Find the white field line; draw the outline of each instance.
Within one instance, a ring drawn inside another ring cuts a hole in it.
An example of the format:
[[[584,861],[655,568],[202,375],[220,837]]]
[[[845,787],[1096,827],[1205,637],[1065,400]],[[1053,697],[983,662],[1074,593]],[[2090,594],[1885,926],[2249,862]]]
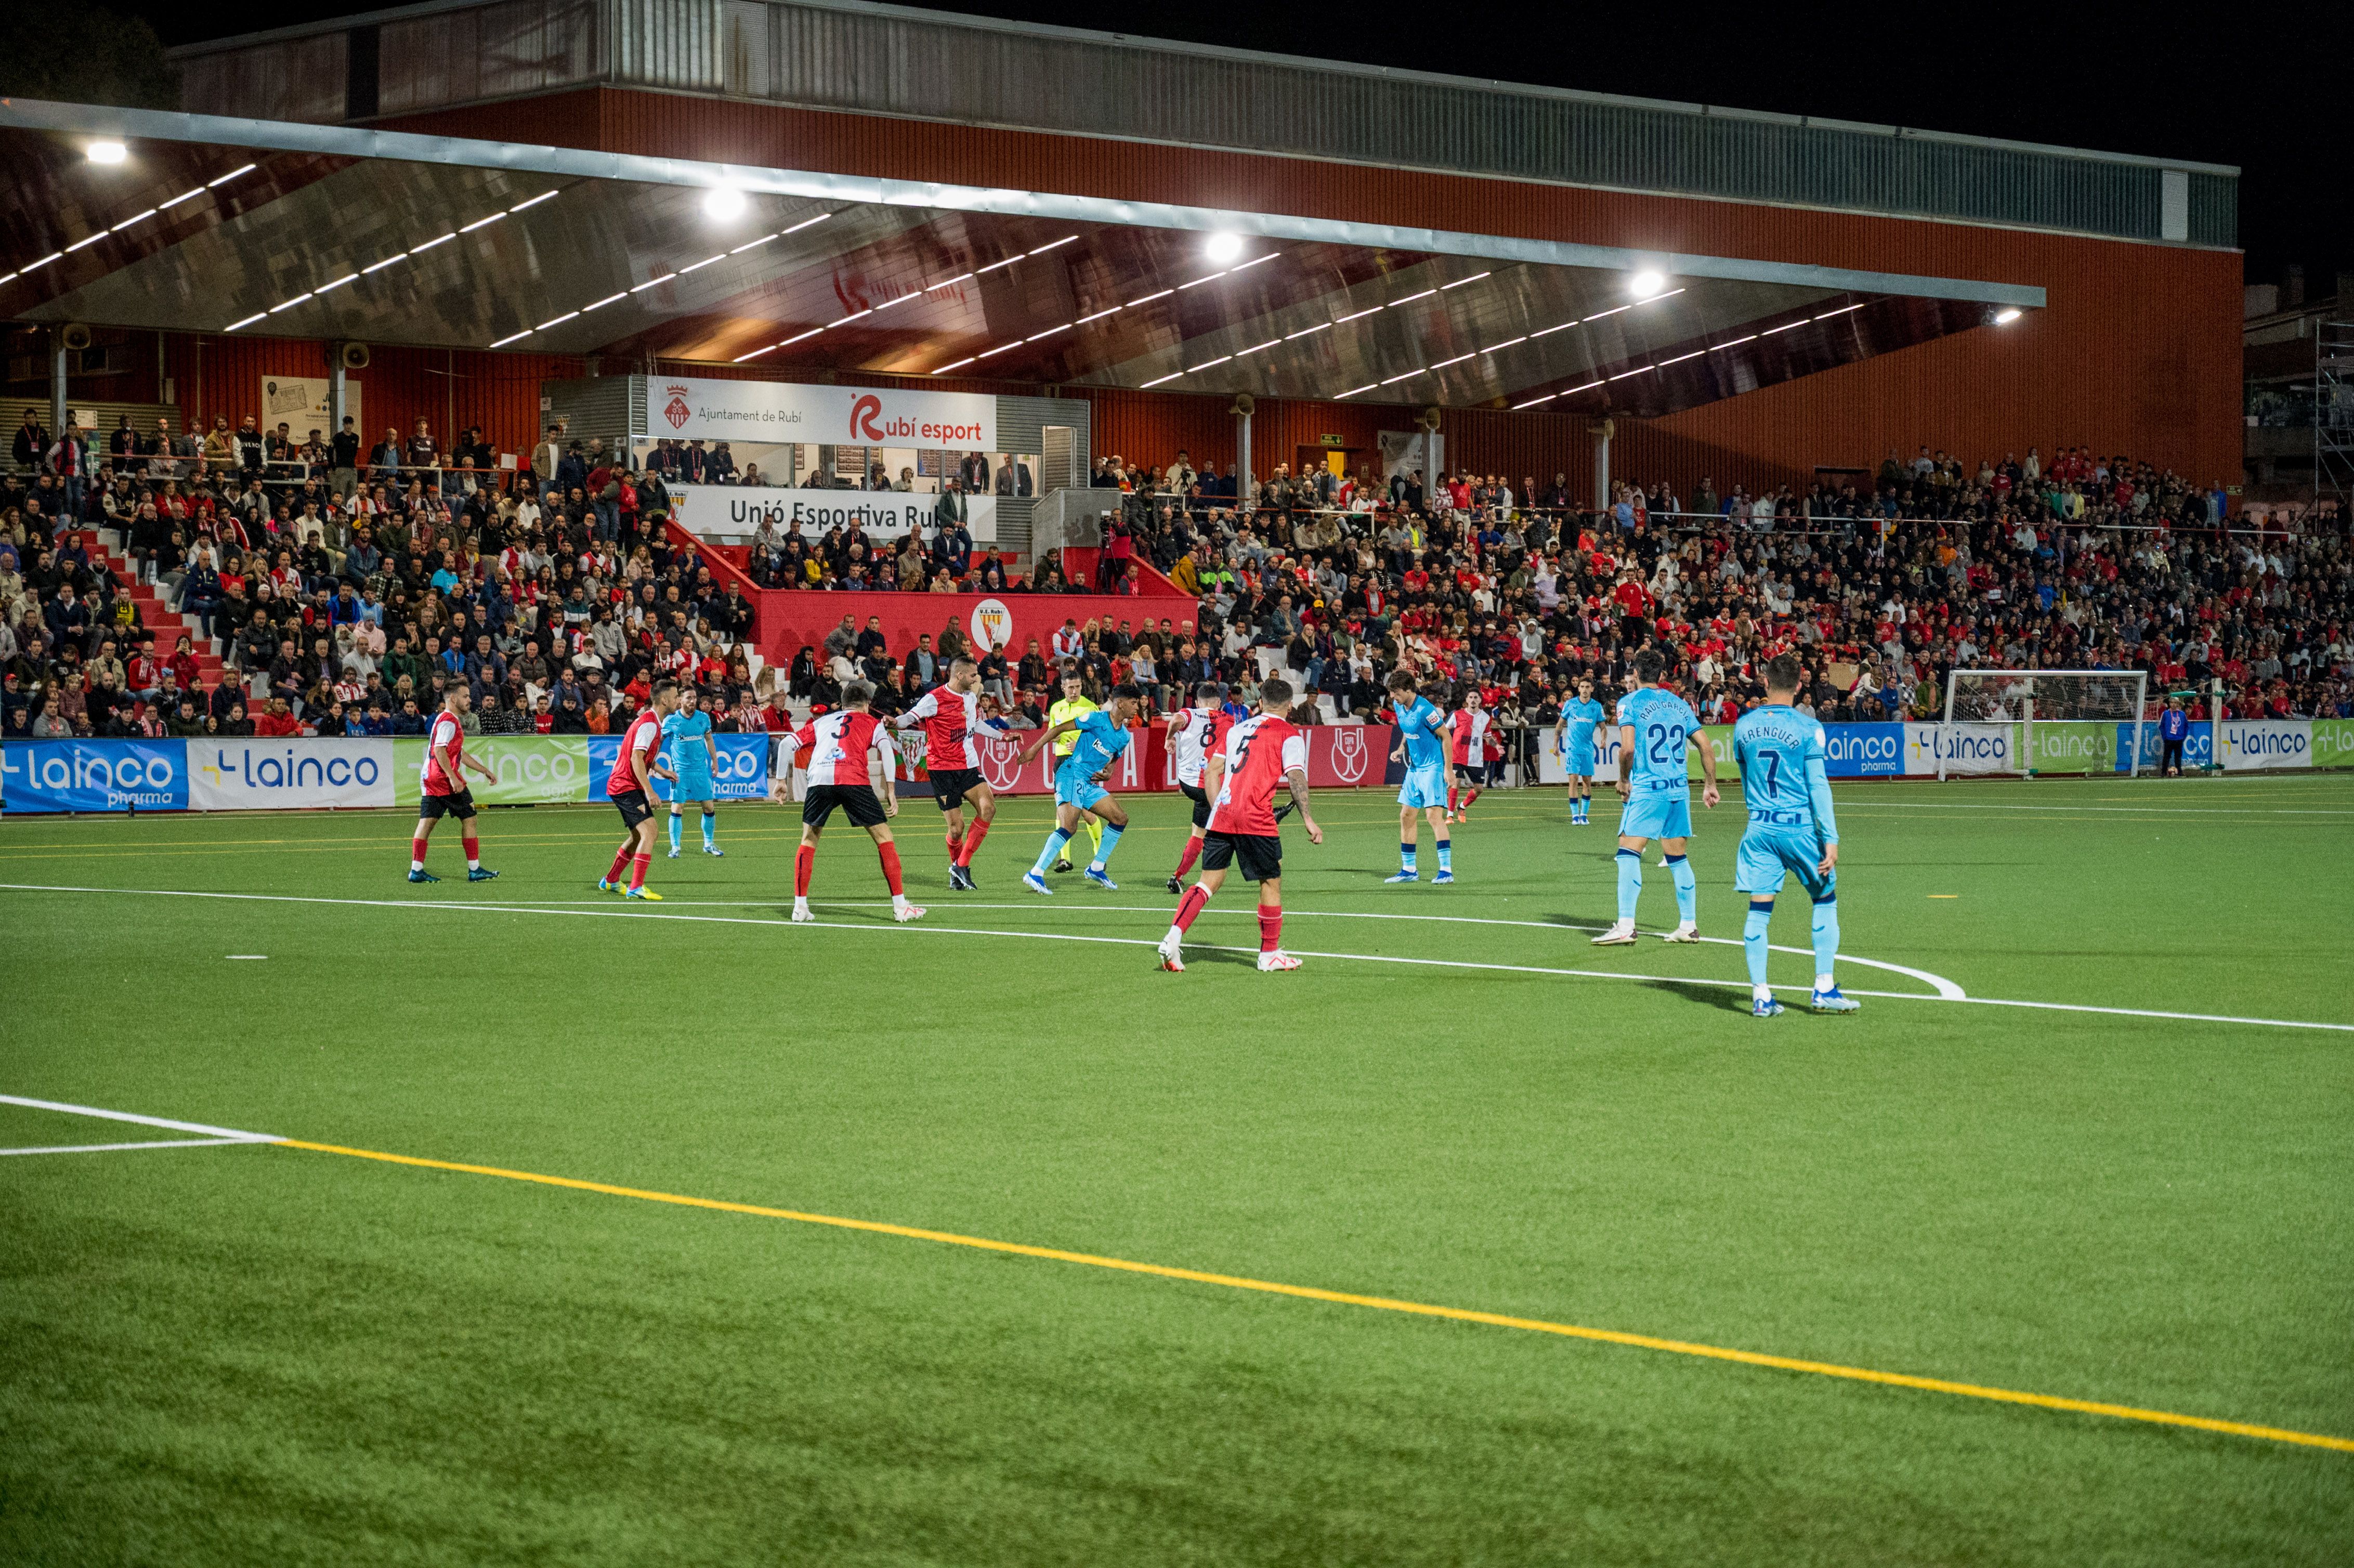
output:
[[[36,1155],[179,1148],[241,1146],[276,1140],[248,1138],[135,1141],[96,1144],[0,1149],[0,1156]]]
[[[53,892],[108,895],[171,897],[514,915],[547,915],[590,918],[647,919],[793,928],[791,921],[719,916],[694,916],[625,908],[587,908],[143,889],[0,884],[0,891]],[[2352,1033],[2354,1024],[1964,996],[1960,997],[1855,990],[1848,994],[1901,1000],[2017,1007],[2090,1014]],[[1748,982],[1544,967],[1291,949],[1302,957],[1412,966],[1641,982],[1714,989],[1747,989]],[[805,922],[811,928],[963,936],[1141,947],[1158,946],[1154,939],[875,922]],[[1256,949],[1228,948],[1196,949],[1249,952]],[[246,1135],[250,1140],[272,1141],[262,1135]],[[1811,988],[1786,986],[1774,989],[1796,991]]]
[[[1861,794],[1850,794],[1848,809],[1863,811],[1883,809],[1900,810],[1965,810],[2096,814],[2172,815],[2218,815],[2354,816],[2354,808],[2307,808],[2220,805],[2197,807],[1978,802],[1896,801]]]
[[[1467,924],[1555,931],[1599,932],[1607,928],[1570,923],[1388,912],[1286,909],[1286,918],[1326,918]],[[1957,983],[1927,970],[1840,952],[1840,961],[1899,974],[1928,983],[1944,1001],[1967,1000],[1966,993]],[[1168,915],[1174,906],[1128,906],[1099,904],[1082,893],[1074,903],[1054,907],[1106,913]],[[665,899],[665,906],[776,908],[779,901],[736,900],[710,901]],[[610,899],[499,901],[501,906],[512,908],[550,908],[611,903]],[[1035,898],[1025,904],[971,903],[957,898],[943,908],[1013,910],[1042,907]],[[1256,904],[1230,903],[1226,906],[1208,905],[1202,913],[1239,916],[1255,912]],[[847,901],[812,901],[812,907],[885,908],[887,902]],[[1811,957],[1813,948],[1769,944],[1770,950]],[[1702,943],[1739,948],[1744,945],[1738,939],[1702,937]]]
[[[206,1135],[205,1141],[261,1143],[283,1141],[280,1136],[259,1133],[66,1103],[0,1094],[0,1104]]]

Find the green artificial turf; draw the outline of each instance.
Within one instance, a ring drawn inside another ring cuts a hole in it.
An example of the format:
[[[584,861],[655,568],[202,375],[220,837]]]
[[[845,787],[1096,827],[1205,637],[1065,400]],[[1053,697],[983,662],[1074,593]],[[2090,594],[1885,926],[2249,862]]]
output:
[[[899,820],[920,925],[893,927],[871,847],[839,825],[819,853],[816,929],[787,926],[796,812],[724,809],[721,859],[658,861],[659,907],[596,897],[617,824],[604,807],[496,812],[482,819],[493,883],[467,885],[445,826],[432,887],[404,883],[408,821],[387,813],[0,824],[0,883],[148,892],[1,891],[0,1092],[344,1145],[2354,1437],[2354,1034],[1872,995],[1856,1017],[1749,1019],[1744,977],[1737,946],[1590,948],[1613,912],[1612,808],[1576,831],[1553,790],[1490,794],[1457,834],[1457,887],[1391,888],[1396,815],[1385,794],[1326,797],[1326,845],[1287,832],[1288,947],[1318,956],[1296,974],[1257,974],[1248,894],[1230,884],[1182,977],[1158,973],[1149,947],[1035,940],[1043,933],[1152,941],[1164,927],[1183,803],[1146,798],[1112,867],[1122,891],[1021,892],[1046,808],[1009,802],[976,866],[982,892],[951,896],[929,804]],[[282,1147],[0,1158],[0,1561],[48,1563],[2342,1563],[2354,1557],[2354,1454],[2039,1409]],[[1843,786],[1840,913],[1852,953],[1941,975],[1977,997],[2353,1024],[2354,778]],[[1698,816],[1702,933],[1738,938],[1732,805]],[[0,1106],[0,1148],[183,1136]],[[1851,965],[1850,990],[1925,994],[1924,980]],[[1671,924],[1671,890],[1652,855],[1642,924]],[[1775,938],[1803,949],[1806,900],[1790,891]],[[1776,981],[1804,988],[1811,961],[1777,954]]]

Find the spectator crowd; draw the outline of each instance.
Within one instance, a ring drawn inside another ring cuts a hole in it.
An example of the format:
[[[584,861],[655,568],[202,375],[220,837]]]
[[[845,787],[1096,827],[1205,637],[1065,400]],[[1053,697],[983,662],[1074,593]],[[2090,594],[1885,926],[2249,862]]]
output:
[[[2080,447],[1970,464],[1930,450],[1800,492],[1622,484],[1606,512],[1576,507],[1565,479],[1276,472],[1257,487],[1179,455],[1159,469],[1098,459],[1092,483],[1119,493],[1088,571],[1046,554],[1024,580],[1013,559],[975,546],[958,503],[966,492],[1028,482],[988,466],[944,481],[928,529],[894,535],[763,523],[738,571],[672,522],[671,482],[760,482],[720,445],[660,443],[641,466],[553,430],[524,464],[504,468],[474,429],[444,452],[426,424],[365,447],[350,424],[333,440],[216,419],[209,432],[49,432],[28,412],[0,493],[0,720],[7,736],[417,734],[453,683],[468,687],[483,732],[594,734],[620,727],[661,676],[694,683],[726,728],[779,728],[791,708],[832,703],[850,678],[874,683],[882,712],[910,705],[967,646],[956,613],[908,648],[854,617],[756,676],[753,600],[743,588],[1116,593],[1136,612],[1066,623],[1044,642],[980,652],[985,689],[1002,723],[1038,725],[1067,674],[1093,693],[1131,682],[1165,707],[1203,680],[1225,683],[1247,704],[1263,670],[1287,670],[1308,718],[1383,717],[1382,683],[1401,665],[1453,690],[1480,689],[1509,735],[1549,726],[1579,679],[1618,692],[1641,648],[1659,645],[1703,716],[1723,722],[1756,699],[1765,660],[1792,651],[1808,668],[1807,703],[1825,720],[1935,716],[1955,667],[2144,670],[2154,695],[2223,683],[2232,716],[2342,715],[2354,711],[2348,540],[2341,525],[2234,527],[2221,487]],[[145,623],[154,603],[191,617],[196,636]],[[90,546],[104,529],[121,556]]]

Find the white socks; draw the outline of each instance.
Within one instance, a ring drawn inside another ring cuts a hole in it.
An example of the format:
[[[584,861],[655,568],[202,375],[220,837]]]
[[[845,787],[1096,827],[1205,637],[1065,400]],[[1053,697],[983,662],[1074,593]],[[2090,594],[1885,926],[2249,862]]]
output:
[[[1836,989],[1835,976],[1829,973],[1819,973],[1815,977],[1814,989],[1818,993],[1826,992]]]

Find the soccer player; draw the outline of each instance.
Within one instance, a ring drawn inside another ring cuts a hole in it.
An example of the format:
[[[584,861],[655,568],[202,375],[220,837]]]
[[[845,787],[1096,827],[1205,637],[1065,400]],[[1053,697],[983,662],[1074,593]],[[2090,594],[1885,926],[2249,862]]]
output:
[[[1085,694],[1084,683],[1075,662],[1066,659],[1060,663],[1060,687],[1063,694],[1048,708],[1047,720],[1049,729],[1097,710],[1097,705]],[[1091,841],[1095,859],[1099,863],[1105,854],[1102,848],[1103,826],[1091,816],[1083,820]],[[1058,769],[1077,744],[1076,734],[1067,731],[1063,738],[1055,740],[1054,753]],[[1065,874],[1073,868],[1066,855],[1058,854],[1052,870]]]
[[[1481,792],[1477,783],[1486,768],[1485,747],[1491,718],[1484,710],[1481,694],[1476,687],[1466,689],[1463,706],[1448,716],[1451,768],[1447,804],[1451,820],[1460,822]]]
[[[1417,882],[1417,811],[1427,817],[1434,832],[1438,867],[1433,885],[1452,884],[1451,846],[1448,832],[1447,742],[1442,731],[1445,721],[1440,710],[1419,693],[1413,673],[1402,668],[1393,672],[1386,682],[1399,739],[1391,758],[1405,755],[1408,768],[1398,799],[1401,808],[1401,871],[1384,880],[1392,884]]]
[[[1810,1004],[1816,1012],[1840,1013],[1858,1011],[1861,1003],[1840,993],[1833,973],[1840,934],[1835,900],[1839,837],[1828,779],[1824,727],[1793,706],[1801,674],[1798,660],[1785,653],[1767,662],[1765,672],[1767,704],[1743,715],[1734,727],[1733,745],[1749,822],[1738,849],[1736,888],[1749,895],[1743,941],[1753,988],[1753,1016],[1768,1019],[1785,1011],[1767,986],[1768,930],[1776,897],[1788,874],[1795,874],[1811,899],[1815,977]]]
[[[843,684],[841,707],[786,736],[780,749],[782,774],[771,786],[772,800],[789,799],[790,771],[798,763],[810,775],[803,812],[803,827],[796,862],[793,923],[810,923],[815,919],[808,900],[817,844],[834,810],[843,810],[854,826],[864,828],[876,846],[896,922],[908,922],[924,916],[925,909],[910,903],[904,894],[902,866],[887,821],[898,812],[895,779],[897,751],[885,723],[869,711],[874,687],[857,679]],[[870,777],[870,759],[881,762],[880,795]]]
[[[1107,874],[1108,863],[1129,823],[1125,812],[1097,779],[1129,746],[1132,737],[1129,727],[1141,701],[1140,691],[1131,683],[1114,687],[1108,709],[1092,709],[1039,733],[1022,751],[1019,761],[1025,765],[1040,747],[1069,733],[1073,737],[1072,747],[1055,771],[1056,823],[1033,869],[1023,876],[1023,885],[1036,893],[1053,895],[1043,874],[1063,853],[1082,821],[1092,816],[1105,823],[1102,838],[1085,874],[1087,880],[1108,890],[1118,890]]]
[[[652,779],[665,778],[676,784],[676,774],[662,756],[662,724],[676,706],[678,691],[675,682],[664,678],[652,686],[647,705],[633,716],[624,731],[620,752],[607,783],[607,796],[621,815],[625,833],[606,876],[597,883],[599,892],[617,892],[629,898],[660,901],[663,895],[644,887],[655,840]],[[620,881],[625,866],[631,873],[627,885]]]
[[[1583,677],[1576,683],[1575,698],[1564,705],[1556,726],[1557,747],[1565,765],[1573,825],[1589,825],[1593,779],[1597,770],[1598,754],[1604,742],[1605,710],[1594,698],[1594,683]]]
[[[1679,924],[1663,938],[1673,942],[1696,942],[1696,879],[1686,855],[1691,828],[1687,747],[1696,740],[1705,778],[1703,805],[1712,809],[1720,800],[1713,753],[1700,732],[1698,718],[1681,697],[1659,685],[1666,662],[1657,648],[1645,648],[1636,658],[1637,688],[1619,701],[1617,716],[1620,730],[1620,766],[1617,789],[1622,800],[1617,854],[1617,920],[1593,942],[1596,945],[1622,945],[1636,942],[1635,916],[1642,881],[1642,853],[1649,839],[1659,837],[1674,885]]]
[[[437,715],[429,733],[429,744],[421,777],[420,814],[412,840],[412,860],[407,880],[417,885],[440,881],[424,869],[429,842],[436,823],[444,814],[456,817],[460,822],[470,883],[494,879],[499,874],[481,865],[475,806],[463,777],[468,768],[495,784],[496,773],[487,765],[465,755],[462,719],[471,707],[471,690],[463,682],[451,685],[445,708]]]
[[[1232,726],[1223,748],[1212,760],[1208,779],[1214,800],[1204,840],[1201,874],[1181,901],[1172,922],[1158,948],[1162,970],[1182,972],[1183,935],[1223,884],[1229,867],[1238,863],[1246,880],[1259,884],[1260,972],[1286,971],[1300,967],[1300,959],[1281,950],[1280,832],[1272,796],[1278,787],[1287,784],[1312,844],[1323,840],[1310,806],[1305,738],[1287,717],[1294,695],[1288,682],[1270,677],[1260,683],[1257,712]]]
[[[951,890],[976,891],[970,871],[971,857],[988,834],[995,814],[994,794],[983,777],[977,734],[982,727],[981,678],[977,662],[961,655],[950,662],[947,683],[928,693],[895,722],[900,730],[923,729],[927,738],[927,770],[945,821]],[[962,809],[967,799],[973,802],[974,817],[969,826]]]
[[[1167,891],[1173,895],[1182,893],[1182,877],[1193,867],[1201,851],[1212,800],[1204,785],[1212,758],[1223,753],[1225,740],[1235,721],[1223,709],[1224,689],[1218,683],[1205,681],[1197,686],[1194,694],[1196,705],[1182,709],[1170,718],[1169,735],[1180,789],[1193,804],[1192,829],[1176,868],[1168,880]]]
[[[701,710],[698,692],[692,686],[682,689],[676,708],[662,722],[673,779],[669,813],[669,858],[678,858],[682,851],[683,805],[688,801],[700,802],[704,853],[717,856],[724,854],[716,842],[716,814],[714,778],[717,765],[710,715]]]

